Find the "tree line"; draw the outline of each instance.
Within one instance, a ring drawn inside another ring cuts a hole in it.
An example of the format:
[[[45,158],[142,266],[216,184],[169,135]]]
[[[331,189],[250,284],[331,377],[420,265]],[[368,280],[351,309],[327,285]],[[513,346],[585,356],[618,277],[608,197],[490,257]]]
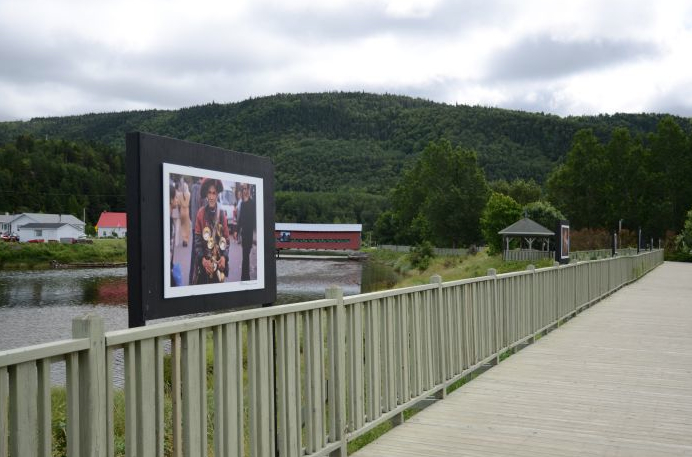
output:
[[[539,200],[550,204],[580,227],[614,227],[623,218],[625,227],[643,226],[649,231],[680,230],[689,203],[690,119],[652,114],[623,114],[561,118],[557,116],[464,105],[448,105],[404,96],[333,92],[316,94],[280,94],[227,104],[214,103],[177,110],[150,110],[35,119],[25,122],[0,122],[0,210],[9,212],[28,211],[67,212],[93,220],[104,210],[125,210],[124,138],[127,131],[139,130],[272,157],[275,168],[277,221],[362,223],[366,231],[374,230],[380,217],[378,232],[383,241],[420,239],[426,237],[446,246],[483,242],[476,190],[486,206],[493,192],[513,197],[523,213],[526,205]],[[446,166],[474,163],[478,170],[460,170],[456,178],[444,177],[430,178],[430,170],[420,163],[428,149],[452,152],[452,158],[438,157]],[[468,212],[477,213],[459,230],[453,229],[463,216],[452,216],[461,204],[450,205],[439,189],[447,185],[460,197],[467,195]],[[415,209],[426,208],[433,219],[415,218]],[[432,209],[436,200],[446,205],[442,210]],[[437,189],[437,194],[425,198],[425,192]],[[406,178],[415,189],[404,190]]]
[[[666,232],[679,233],[684,229],[688,212],[692,206],[692,136],[684,131],[672,117],[662,118],[654,132],[633,136],[627,128],[615,128],[608,140],[602,142],[591,128],[577,131],[565,160],[552,171],[543,189],[533,180],[495,181],[487,182],[475,153],[452,144],[445,140],[429,144],[412,168],[405,172],[391,194],[392,208],[382,213],[375,226],[376,238],[381,241],[403,244],[419,244],[427,241],[438,246],[455,246],[487,242],[492,251],[498,251],[500,238],[497,232],[526,215],[553,231],[558,220],[568,217],[574,229],[605,229],[608,234],[620,227],[633,231],[642,229],[647,237],[664,238]]]

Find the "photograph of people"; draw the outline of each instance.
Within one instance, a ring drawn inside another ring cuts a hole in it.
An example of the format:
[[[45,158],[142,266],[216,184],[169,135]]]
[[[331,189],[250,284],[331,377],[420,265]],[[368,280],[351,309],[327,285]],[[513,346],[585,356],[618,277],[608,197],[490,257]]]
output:
[[[241,184],[242,198],[241,208],[239,216],[239,231],[242,249],[242,265],[241,280],[245,281],[251,279],[250,268],[251,270],[250,259],[250,255],[254,243],[254,239],[256,232],[256,206],[255,201],[251,193],[253,189],[249,184]]]
[[[263,239],[263,233],[257,233],[264,228],[263,205],[257,190],[261,180],[253,177],[173,165],[165,164],[164,171],[165,192],[169,201],[164,207],[166,218],[165,230],[166,244],[165,262],[170,273],[165,285],[165,297],[171,297],[263,288],[263,261],[260,257],[262,250],[258,245]]]
[[[206,198],[206,204],[199,209],[195,219],[192,261],[192,274],[191,285],[217,283],[224,282],[228,275],[229,263],[229,247],[230,235],[228,227],[227,214],[222,210],[218,208],[218,194],[223,191],[223,185],[221,181],[216,179],[206,178],[202,182],[200,188],[200,194]]]
[[[569,257],[569,227],[567,226],[563,226],[561,227],[562,235],[562,258],[566,258]]]

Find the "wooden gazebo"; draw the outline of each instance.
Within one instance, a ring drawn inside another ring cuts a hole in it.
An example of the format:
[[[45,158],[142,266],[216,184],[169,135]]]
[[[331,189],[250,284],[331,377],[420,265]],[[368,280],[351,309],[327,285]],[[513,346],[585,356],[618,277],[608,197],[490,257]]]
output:
[[[497,233],[503,236],[503,260],[534,260],[553,257],[555,252],[549,250],[550,245],[549,241],[555,234],[551,231],[527,217],[525,217]],[[510,249],[510,241],[513,239],[519,239],[519,249]],[[534,248],[534,243],[538,241],[540,244],[539,250]]]

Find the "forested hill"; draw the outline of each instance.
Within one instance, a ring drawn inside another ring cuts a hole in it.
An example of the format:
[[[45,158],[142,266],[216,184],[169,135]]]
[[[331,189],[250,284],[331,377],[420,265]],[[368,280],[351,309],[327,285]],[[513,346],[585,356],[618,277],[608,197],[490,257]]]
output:
[[[276,168],[277,191],[329,192],[355,190],[372,193],[381,193],[391,188],[407,163],[417,156],[430,141],[446,138],[456,145],[475,150],[488,179],[534,178],[540,183],[567,152],[576,130],[591,127],[599,138],[606,139],[615,127],[627,127],[633,135],[654,131],[662,115],[646,114],[562,118],[558,116],[481,107],[447,105],[409,97],[360,93],[318,93],[314,94],[283,94],[228,104],[211,104],[169,111],[155,110],[32,119],[26,122],[0,122],[0,144],[14,142],[19,135],[28,134],[37,139],[81,140],[105,144],[123,153],[125,132],[138,130],[272,157]],[[677,118],[678,123],[688,132],[690,127],[689,119]]]

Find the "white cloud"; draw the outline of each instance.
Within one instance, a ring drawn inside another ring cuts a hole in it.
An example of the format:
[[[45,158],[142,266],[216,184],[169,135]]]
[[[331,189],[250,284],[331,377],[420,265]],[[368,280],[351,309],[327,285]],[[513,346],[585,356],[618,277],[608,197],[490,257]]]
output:
[[[0,96],[0,120],[140,108],[173,108],[211,102],[229,102],[281,92],[340,90],[363,90],[421,96],[442,102],[473,104],[568,114],[616,112],[664,111],[692,115],[692,75],[688,56],[692,43],[692,5],[680,0],[649,2],[578,0],[567,1],[449,0],[332,0],[317,2],[310,0],[202,0],[195,2],[179,0],[99,0],[1,0],[0,9]]]

